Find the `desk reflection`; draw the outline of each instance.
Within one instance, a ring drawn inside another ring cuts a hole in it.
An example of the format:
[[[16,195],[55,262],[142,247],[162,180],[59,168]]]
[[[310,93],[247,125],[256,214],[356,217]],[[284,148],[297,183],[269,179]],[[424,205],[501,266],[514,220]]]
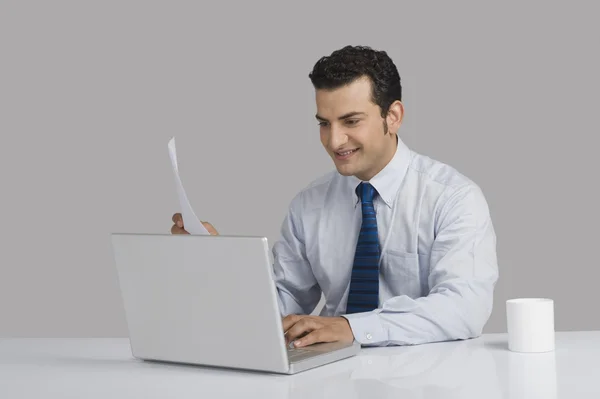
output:
[[[546,353],[528,353],[524,354],[516,353],[511,353],[508,357],[508,384],[509,398],[513,399],[557,399],[556,362],[555,351]]]
[[[503,397],[493,356],[489,349],[476,340],[436,343],[416,346],[383,348],[363,348],[358,356],[289,377],[289,388],[287,398],[409,398],[468,398],[472,397],[499,398]]]

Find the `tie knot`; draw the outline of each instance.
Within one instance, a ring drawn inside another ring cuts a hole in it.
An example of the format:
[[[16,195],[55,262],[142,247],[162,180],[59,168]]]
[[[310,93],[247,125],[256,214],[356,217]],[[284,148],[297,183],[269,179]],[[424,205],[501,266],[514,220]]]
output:
[[[372,203],[377,193],[376,189],[369,183],[365,182],[361,182],[357,187],[356,189],[356,193],[361,200],[362,203]]]

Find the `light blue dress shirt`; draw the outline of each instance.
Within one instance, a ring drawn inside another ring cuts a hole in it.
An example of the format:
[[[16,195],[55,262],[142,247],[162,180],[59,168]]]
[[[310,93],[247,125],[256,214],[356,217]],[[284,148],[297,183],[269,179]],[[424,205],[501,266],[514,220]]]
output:
[[[334,171],[312,182],[293,198],[281,229],[281,237],[273,246],[275,280],[281,314],[311,314],[323,294],[325,301],[320,316],[343,316],[347,318],[356,340],[364,346],[409,345],[478,337],[492,312],[493,293],[498,277],[496,238],[487,203],[479,186],[450,166],[413,151],[399,138],[395,155],[385,168],[369,181],[379,193],[374,202],[381,248],[379,307],[375,311],[344,315],[356,245],[362,219],[360,202],[354,190],[361,180],[353,176],[343,176]]]

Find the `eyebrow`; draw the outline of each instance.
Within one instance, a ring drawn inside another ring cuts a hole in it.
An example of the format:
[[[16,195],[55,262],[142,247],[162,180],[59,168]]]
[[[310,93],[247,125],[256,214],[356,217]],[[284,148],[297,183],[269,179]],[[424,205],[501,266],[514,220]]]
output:
[[[367,115],[365,114],[367,113],[354,111],[355,112],[350,112],[339,117],[338,116],[338,120],[342,120],[347,119],[351,117],[362,115],[361,116]],[[328,120],[322,117],[317,114],[315,116],[317,120],[322,121],[328,122]]]

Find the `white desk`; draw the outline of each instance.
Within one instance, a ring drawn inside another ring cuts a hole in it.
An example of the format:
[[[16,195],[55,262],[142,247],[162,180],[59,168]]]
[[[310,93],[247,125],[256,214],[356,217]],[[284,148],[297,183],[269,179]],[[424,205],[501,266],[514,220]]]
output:
[[[0,339],[0,398],[112,398],[280,398],[367,398],[372,399],[449,398],[520,398],[535,399],[570,398],[600,398],[600,331],[594,332],[557,332],[557,351],[544,354],[521,354],[509,352],[506,347],[506,334],[487,335],[473,340],[431,344],[409,347],[363,348],[358,356],[291,376],[138,361],[131,358],[128,339]]]

